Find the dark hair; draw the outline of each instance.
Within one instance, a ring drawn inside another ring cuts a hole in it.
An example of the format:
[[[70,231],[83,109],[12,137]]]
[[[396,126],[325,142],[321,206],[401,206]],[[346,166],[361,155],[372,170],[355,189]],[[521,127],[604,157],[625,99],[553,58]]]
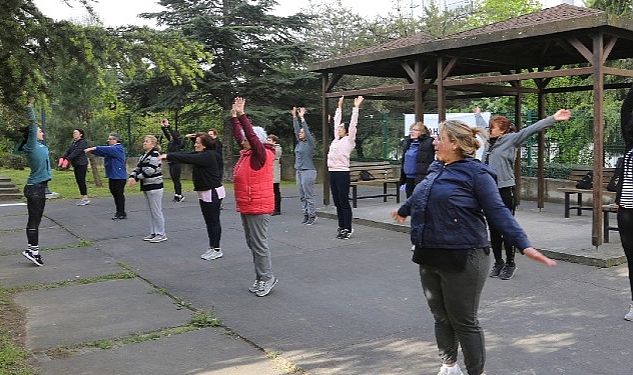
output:
[[[204,147],[205,150],[215,150],[216,148],[216,143],[214,139],[209,135],[205,133],[198,133],[196,137]]]
[[[82,138],[86,135],[85,134],[84,130],[79,128],[75,128],[74,130],[78,131],[80,134]]]
[[[269,134],[268,137],[269,138],[275,142],[276,143],[280,142],[279,141],[279,139],[276,135],[272,134]]]

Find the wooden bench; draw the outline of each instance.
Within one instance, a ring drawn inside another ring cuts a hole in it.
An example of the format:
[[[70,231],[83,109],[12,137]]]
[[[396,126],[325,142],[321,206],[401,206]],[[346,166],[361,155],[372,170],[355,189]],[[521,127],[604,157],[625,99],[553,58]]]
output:
[[[573,187],[569,188],[559,188],[557,189],[565,194],[564,203],[564,218],[570,218],[570,211],[575,209],[577,212],[577,216],[581,216],[583,210],[592,210],[594,206],[583,206],[582,194],[593,194],[593,189],[580,189]],[[606,188],[613,175],[615,168],[603,168],[603,178],[602,195],[608,197],[615,198],[616,194],[617,193],[606,190]],[[574,185],[580,181],[588,172],[594,170],[589,166],[585,167],[575,167],[571,169],[570,180],[574,182]],[[576,196],[576,204],[572,206],[570,202],[570,198],[574,193]]]
[[[352,204],[353,208],[357,208],[357,200],[360,199],[382,197],[384,202],[387,202],[387,198],[392,196],[396,198],[396,202],[400,203],[399,177],[395,176],[394,169],[388,161],[380,161],[376,162],[351,162],[350,167],[350,186],[352,190]],[[361,185],[378,185],[382,185],[382,194],[378,194],[358,196],[357,188]],[[362,180],[361,175],[362,170],[369,172],[374,179],[366,181]],[[389,184],[393,185],[393,192],[389,192]]]
[[[613,230],[614,232],[619,230],[618,226],[611,226],[610,223],[609,213],[617,213],[617,208],[616,204],[602,205],[603,219],[603,234],[604,242],[607,243],[609,242],[609,231]]]

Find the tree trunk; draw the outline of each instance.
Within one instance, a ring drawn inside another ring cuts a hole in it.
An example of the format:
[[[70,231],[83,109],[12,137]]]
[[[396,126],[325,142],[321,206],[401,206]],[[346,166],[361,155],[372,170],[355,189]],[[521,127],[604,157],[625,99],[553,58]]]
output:
[[[103,187],[103,184],[96,164],[94,155],[90,154],[88,156],[90,163],[92,173],[96,188],[97,187]]]

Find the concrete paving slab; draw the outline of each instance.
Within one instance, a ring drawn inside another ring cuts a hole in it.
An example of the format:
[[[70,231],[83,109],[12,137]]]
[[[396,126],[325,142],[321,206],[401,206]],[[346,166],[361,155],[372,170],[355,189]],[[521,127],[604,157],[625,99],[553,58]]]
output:
[[[16,297],[16,302],[27,310],[27,324],[26,347],[30,350],[44,349],[102,339],[114,338],[126,335],[153,331],[162,328],[179,326],[187,323],[192,315],[191,311],[184,309],[178,310],[172,299],[163,294],[156,293],[155,289],[139,278],[107,281],[90,284],[19,293]]]
[[[281,365],[267,358],[262,351],[251,345],[245,344],[243,340],[226,334],[225,330],[218,328],[208,328],[189,332],[146,342],[127,345],[115,349],[88,353],[66,359],[41,362],[41,375],[71,374],[76,375],[102,375],[106,374],[129,375],[172,375],[176,374],[235,375],[255,374],[260,375],[281,375],[288,374]]]
[[[80,239],[54,223],[47,219],[43,219],[39,234],[40,241],[39,245],[41,249],[56,249],[71,246],[76,246],[80,241]],[[0,244],[0,254],[15,253],[19,253],[25,249],[27,245],[27,241],[24,227],[21,229],[2,233],[2,240]],[[25,220],[23,226],[27,225]]]
[[[82,247],[41,252],[44,263],[43,268],[35,265],[19,253],[8,255],[0,256],[0,285],[7,287],[16,287],[51,283],[63,281],[70,281],[79,279],[113,274],[122,272],[125,270],[117,264],[117,260],[106,254],[89,247]]]

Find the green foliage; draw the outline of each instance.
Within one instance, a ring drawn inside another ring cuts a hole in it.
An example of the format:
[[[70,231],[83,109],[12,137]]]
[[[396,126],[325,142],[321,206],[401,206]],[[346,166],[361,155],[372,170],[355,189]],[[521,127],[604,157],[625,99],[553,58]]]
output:
[[[526,14],[542,10],[542,3],[536,0],[476,0],[473,6],[473,11],[467,22],[468,28],[476,28],[517,17]]]
[[[196,311],[191,319],[189,323],[192,326],[199,328],[212,327],[216,327],[221,325],[221,320],[213,311],[209,310],[210,311]]]
[[[9,169],[22,170],[28,166],[26,159],[24,155],[5,152],[0,153],[0,168],[5,168]]]
[[[633,2],[630,0],[588,0],[586,3],[586,7],[603,10],[609,13],[617,15],[625,16],[629,16],[633,15]]]

